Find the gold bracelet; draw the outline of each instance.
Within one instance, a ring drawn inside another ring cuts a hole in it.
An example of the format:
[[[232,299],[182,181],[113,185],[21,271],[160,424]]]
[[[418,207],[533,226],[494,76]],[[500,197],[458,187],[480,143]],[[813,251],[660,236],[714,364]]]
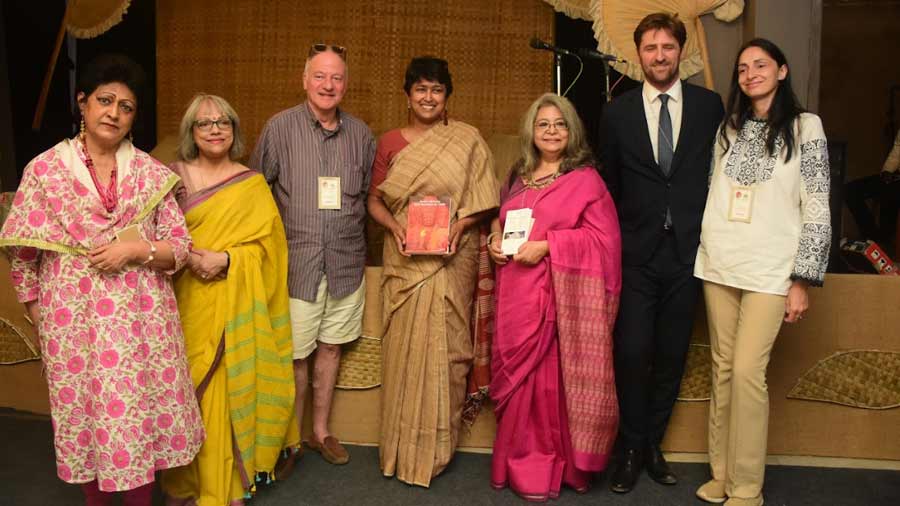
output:
[[[494,237],[501,234],[501,232],[491,232],[487,237],[487,243],[489,246],[492,242],[493,237]]]
[[[150,249],[147,259],[140,264],[142,265],[146,265],[153,261],[155,257],[157,250],[156,246],[150,241],[144,238],[144,241],[149,245]]]

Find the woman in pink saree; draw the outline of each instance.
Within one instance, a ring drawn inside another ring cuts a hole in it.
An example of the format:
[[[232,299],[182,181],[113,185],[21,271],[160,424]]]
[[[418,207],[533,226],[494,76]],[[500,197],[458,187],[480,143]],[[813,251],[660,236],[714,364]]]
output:
[[[493,455],[491,483],[494,488],[509,487],[526,500],[541,501],[558,497],[563,483],[582,493],[588,490],[591,474],[605,469],[617,428],[618,412],[614,381],[611,334],[617,310],[621,278],[620,232],[614,204],[591,160],[582,125],[570,101],[547,93],[532,104],[524,118],[521,134],[524,153],[501,190],[501,212],[492,224],[489,253],[496,264],[496,329],[493,342],[490,394],[496,405],[497,429]],[[534,220],[528,239],[510,258],[502,253],[502,230],[511,212],[529,210]]]

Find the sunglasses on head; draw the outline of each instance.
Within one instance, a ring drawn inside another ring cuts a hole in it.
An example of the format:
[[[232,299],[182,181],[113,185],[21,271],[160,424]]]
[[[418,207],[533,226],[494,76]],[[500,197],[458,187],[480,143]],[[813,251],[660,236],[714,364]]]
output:
[[[321,43],[317,43],[312,45],[309,52],[308,57],[312,57],[318,54],[329,50],[333,52],[345,60],[347,59],[347,48],[339,45],[333,45]]]

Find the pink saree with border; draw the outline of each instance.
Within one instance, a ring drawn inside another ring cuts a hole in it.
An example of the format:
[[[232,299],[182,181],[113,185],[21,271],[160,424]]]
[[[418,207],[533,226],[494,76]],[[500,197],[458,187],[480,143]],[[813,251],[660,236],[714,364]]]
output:
[[[511,262],[497,269],[496,304],[490,394],[496,404],[497,430],[493,457],[491,483],[496,489],[508,486],[525,499],[541,501],[558,496],[563,483],[581,492],[587,490],[592,472],[604,471],[617,433],[618,413],[612,357],[612,337],[621,286],[621,247],[619,226],[614,204],[600,176],[589,166],[566,173],[545,189],[525,189],[518,179],[502,191],[501,224],[509,211],[527,207],[533,209],[535,221],[530,240],[548,240],[551,253],[534,267]]]

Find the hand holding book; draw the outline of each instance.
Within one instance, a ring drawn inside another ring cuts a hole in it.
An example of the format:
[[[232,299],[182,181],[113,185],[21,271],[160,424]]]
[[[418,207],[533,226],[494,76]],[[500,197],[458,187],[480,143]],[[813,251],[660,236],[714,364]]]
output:
[[[534,265],[540,262],[543,258],[549,254],[549,243],[545,240],[543,241],[528,241],[521,245],[518,251],[513,257],[513,261],[526,265]]]
[[[406,228],[398,223],[393,227],[389,230],[396,244],[398,250],[401,255],[409,257],[411,255],[405,251],[406,245]]]
[[[405,254],[447,254],[450,250],[450,228],[451,202],[449,197],[423,196],[413,196],[409,202],[407,212],[407,224],[405,238]]]

